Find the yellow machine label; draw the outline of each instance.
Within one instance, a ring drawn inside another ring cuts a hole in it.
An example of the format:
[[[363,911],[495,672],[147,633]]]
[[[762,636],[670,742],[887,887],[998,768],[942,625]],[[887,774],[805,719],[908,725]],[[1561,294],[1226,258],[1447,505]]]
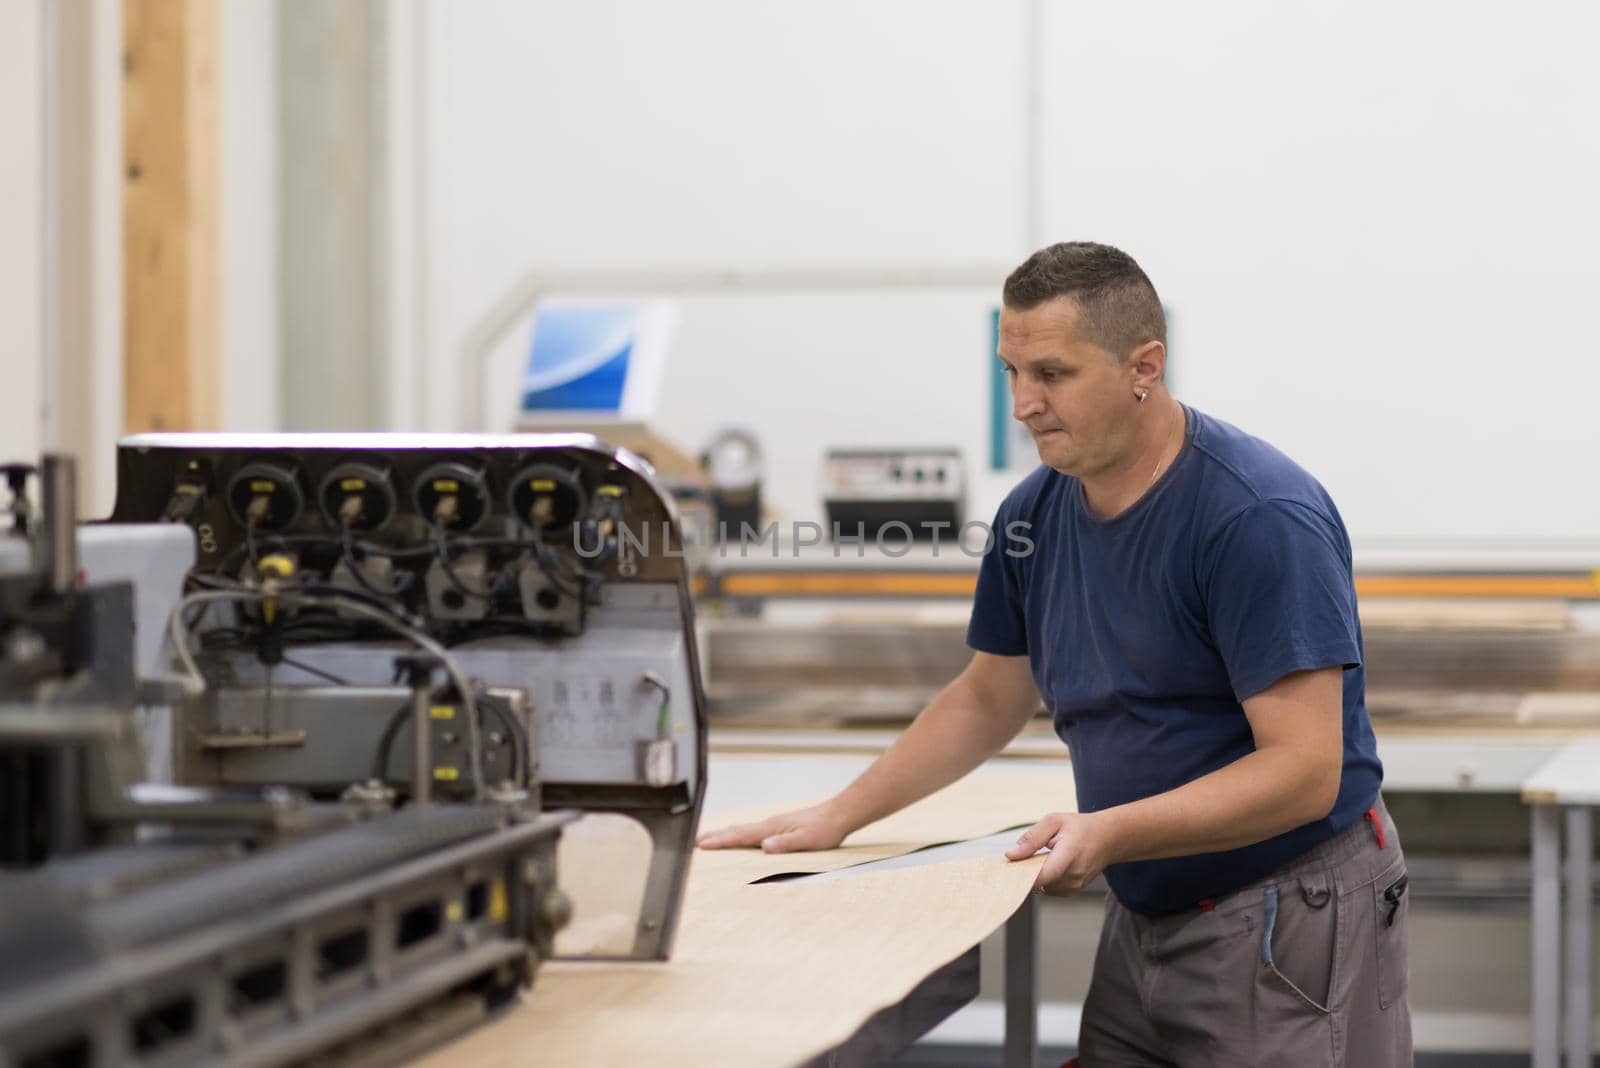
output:
[[[366,480],[361,478],[352,477],[341,480],[340,484],[340,488],[345,491],[356,491],[363,490],[368,487]]]
[[[276,482],[261,479],[251,481],[250,487],[252,492],[257,493],[273,493],[277,488]]]
[[[530,481],[529,485],[532,490],[540,492],[546,492],[556,490],[556,481],[547,479],[535,479]]]
[[[430,718],[438,720],[447,720],[455,718],[455,706],[431,706],[429,710]]]
[[[496,877],[491,883],[488,910],[488,916],[492,922],[502,922],[508,917],[508,903],[504,880],[500,877]]]
[[[603,485],[597,489],[598,495],[609,497],[621,497],[624,493],[623,487],[614,485]]]
[[[433,779],[440,781],[455,781],[459,779],[459,771],[456,767],[450,766],[438,766],[433,769]]]
[[[461,922],[464,916],[464,909],[461,903],[457,901],[452,901],[446,907],[445,913],[447,922],[454,924]]]
[[[459,492],[459,484],[458,480],[452,479],[437,479],[432,482],[432,487],[436,492],[445,493],[455,493]]]

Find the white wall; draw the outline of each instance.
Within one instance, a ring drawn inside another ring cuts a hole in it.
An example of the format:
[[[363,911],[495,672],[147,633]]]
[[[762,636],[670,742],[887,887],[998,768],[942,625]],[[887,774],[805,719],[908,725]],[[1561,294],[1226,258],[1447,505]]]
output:
[[[115,499],[115,444],[123,427],[123,326],[122,193],[123,189],[121,100],[122,64],[121,3],[117,0],[94,0],[92,12],[92,148],[94,172],[91,181],[93,306],[93,380],[89,389],[94,437],[93,456],[80,458],[80,493],[86,493],[84,515],[109,516]]]
[[[1052,230],[1121,242],[1141,256],[1175,314],[1174,373],[1184,396],[1283,445],[1328,484],[1353,531],[1369,538],[1600,536],[1600,496],[1587,490],[1589,463],[1600,444],[1600,344],[1589,312],[1600,277],[1594,258],[1600,237],[1600,98],[1600,10],[1590,3],[1539,2],[1515,6],[1451,3],[1284,5],[1264,2],[1180,5],[1146,1],[1113,5],[1050,6],[1046,30],[1069,60],[1048,65],[1045,163]]]
[[[42,9],[37,0],[16,0],[0,5],[0,143],[6,147],[0,153],[0,382],[4,382],[7,399],[0,421],[0,460],[35,461],[41,445],[42,405],[42,350],[43,332],[41,236],[43,143],[42,138]]]
[[[585,5],[499,3],[427,7],[426,219],[427,427],[455,428],[462,336],[526,269],[907,264],[935,266],[1013,260],[1023,248],[1023,98],[1016,74],[1023,47],[1020,5],[902,1],[871,4],[755,5],[728,0],[684,6],[631,1]],[[769,495],[791,516],[814,514],[816,472],[824,444],[961,441],[977,452],[986,431],[969,406],[987,383],[987,292],[944,297],[702,298],[687,302],[661,414],[662,429],[693,450],[715,427],[732,422],[755,426],[770,448]]]
[[[222,428],[237,431],[270,431],[281,427],[279,387],[278,216],[278,126],[275,84],[277,65],[277,15],[274,3],[223,3],[220,27],[220,171],[219,214],[221,410]]]
[[[1600,11],[1585,3],[1286,6],[1253,0],[1177,5],[1148,0],[1132,4],[1044,3],[1040,167],[1044,234],[1116,242],[1141,258],[1174,311],[1173,375],[1180,395],[1275,441],[1317,473],[1340,501],[1359,544],[1600,544],[1600,496],[1585,490],[1586,461],[1600,443],[1591,412],[1600,382],[1586,300],[1600,279],[1590,260],[1600,241],[1600,69],[1588,61],[1600,45]],[[1015,262],[1029,250],[1024,2],[755,5],[729,0],[683,5],[614,0],[592,4],[432,4],[424,10],[419,255],[424,425],[455,428],[461,339],[523,271],[540,267]],[[815,465],[826,444],[954,441],[981,472],[987,431],[986,292],[938,298],[696,299],[688,303],[660,422],[689,447],[724,421],[755,425],[773,457],[769,494],[791,515],[816,511]],[[982,481],[972,505],[980,515],[997,500],[1004,480]]]

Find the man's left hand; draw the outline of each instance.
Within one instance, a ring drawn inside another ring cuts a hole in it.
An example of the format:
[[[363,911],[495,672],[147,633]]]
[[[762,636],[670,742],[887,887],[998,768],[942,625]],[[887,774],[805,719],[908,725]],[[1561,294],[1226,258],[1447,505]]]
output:
[[[1050,851],[1036,878],[1035,889],[1052,895],[1067,896],[1080,890],[1101,873],[1109,861],[1109,843],[1106,839],[1104,823],[1093,814],[1069,813],[1051,813],[1029,828],[1005,854],[1010,861],[1022,860],[1035,855],[1043,847]]]

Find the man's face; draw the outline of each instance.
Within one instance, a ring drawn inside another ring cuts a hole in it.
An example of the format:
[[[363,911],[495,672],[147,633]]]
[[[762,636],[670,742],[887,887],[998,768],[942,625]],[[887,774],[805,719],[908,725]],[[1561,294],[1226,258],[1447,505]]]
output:
[[[1128,406],[1134,404],[1133,371],[1105,350],[1082,337],[1077,328],[1078,311],[1071,298],[1057,298],[1025,312],[1003,307],[1000,314],[999,358],[1005,366],[1012,385],[1013,417],[1030,428],[1042,463],[1064,474],[1091,477],[1112,467],[1125,452],[1129,436]]]

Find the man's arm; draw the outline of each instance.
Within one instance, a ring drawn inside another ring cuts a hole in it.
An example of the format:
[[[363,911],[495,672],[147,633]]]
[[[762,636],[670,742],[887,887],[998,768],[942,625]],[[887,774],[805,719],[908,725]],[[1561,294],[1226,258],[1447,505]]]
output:
[[[1039,873],[1037,885],[1064,893],[1079,889],[1110,864],[1229,850],[1254,844],[1326,816],[1336,801],[1343,763],[1341,667],[1291,673],[1242,703],[1255,740],[1255,751],[1226,766],[1171,791],[1090,814],[1052,813],[1031,828],[1006,855],[1016,861],[1047,847],[1052,851]]]
[[[697,843],[704,848],[759,845],[768,852],[834,848],[851,832],[903,808],[957,780],[1002,749],[1020,731],[1040,705],[1026,656],[1006,657],[977,652],[963,672],[931,701],[892,746],[845,789],[823,805],[702,835]]]

